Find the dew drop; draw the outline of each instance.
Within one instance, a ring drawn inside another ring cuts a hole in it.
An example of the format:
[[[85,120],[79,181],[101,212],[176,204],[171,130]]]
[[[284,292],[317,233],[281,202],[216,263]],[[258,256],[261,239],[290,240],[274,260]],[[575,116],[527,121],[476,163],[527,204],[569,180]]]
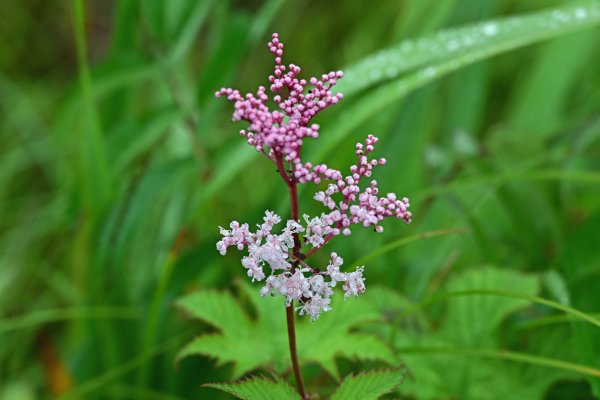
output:
[[[452,51],[456,50],[459,46],[459,43],[455,40],[453,40],[449,42],[447,46],[448,51]]]
[[[492,36],[497,34],[498,32],[498,28],[497,24],[493,23],[488,23],[483,26],[483,31],[484,35],[488,36]]]
[[[437,72],[435,68],[430,66],[431,67],[428,67],[423,70],[422,71],[422,75],[425,77],[430,78],[436,75]]]
[[[583,19],[587,17],[587,13],[585,9],[581,8],[579,8],[575,10],[575,17],[578,19]]]

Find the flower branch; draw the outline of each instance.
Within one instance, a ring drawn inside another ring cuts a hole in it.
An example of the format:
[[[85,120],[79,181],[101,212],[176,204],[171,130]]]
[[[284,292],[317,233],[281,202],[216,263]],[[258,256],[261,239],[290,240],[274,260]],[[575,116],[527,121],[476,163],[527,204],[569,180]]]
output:
[[[268,211],[254,233],[250,231],[249,225],[232,221],[229,229],[219,228],[223,238],[216,244],[220,254],[226,254],[228,247],[234,246],[249,253],[242,258],[242,264],[252,281],[265,281],[260,291],[261,295],[283,296],[286,309],[289,342],[293,368],[300,394],[305,398],[306,394],[300,371],[295,341],[294,310],[300,315],[308,314],[314,322],[322,312],[330,312],[333,289],[340,282],[346,298],[365,292],[364,266],[360,266],[354,272],[342,272],[343,259],[334,252],[330,253],[330,261],[323,271],[310,267],[304,260],[318,251],[334,237],[342,234],[348,237],[354,224],[372,228],[377,232],[383,232],[382,220],[389,217],[401,219],[409,224],[412,216],[408,210],[409,202],[407,198],[398,199],[393,192],[379,198],[377,180],[364,181],[370,179],[374,167],[387,164],[385,158],[375,159],[369,157],[378,141],[377,137],[369,134],[365,141],[356,145],[357,162],[350,167],[347,176],[325,164],[314,165],[300,159],[304,138],[318,138],[320,127],[311,121],[317,114],[340,101],[344,95],[331,91],[343,75],[342,71],[334,71],[306,80],[298,77],[302,69],[295,64],[283,65],[283,45],[276,33],[267,45],[275,60],[274,72],[268,78],[276,110],[271,110],[267,105],[269,98],[266,87],[260,86],[256,92],[242,96],[237,89],[224,88],[215,93],[217,97],[225,97],[234,103],[233,121],[247,121],[248,127],[240,131],[240,135],[253,147],[275,163],[278,173],[288,188],[290,202],[291,216],[280,233],[274,233],[274,227],[283,221],[278,215]],[[303,215],[301,221],[298,200],[298,184],[317,183],[328,182],[326,189],[315,194],[313,198],[327,209],[318,216]],[[306,253],[302,253],[302,242],[312,246]],[[267,265],[270,270],[267,277],[264,269]],[[300,306],[294,307],[295,300]]]

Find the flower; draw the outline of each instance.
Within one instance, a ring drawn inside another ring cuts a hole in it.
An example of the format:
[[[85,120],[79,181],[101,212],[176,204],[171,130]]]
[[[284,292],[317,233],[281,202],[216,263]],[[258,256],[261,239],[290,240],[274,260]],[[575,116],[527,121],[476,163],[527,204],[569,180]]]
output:
[[[378,138],[369,134],[364,145],[360,142],[356,146],[356,155],[358,159],[358,163],[351,166],[349,175],[328,186],[327,190],[315,193],[314,199],[320,202],[331,210],[330,215],[336,219],[345,236],[351,232],[349,227],[354,224],[360,224],[366,227],[374,226],[376,232],[383,232],[383,227],[379,224],[385,217],[393,217],[402,219],[409,224],[413,215],[407,210],[410,206],[408,198],[404,197],[399,201],[394,193],[389,193],[384,197],[377,197],[379,191],[376,180],[371,180],[368,187],[363,190],[359,185],[362,179],[371,177],[373,167],[380,165],[386,165],[386,159],[369,159],[368,155],[374,150],[374,145],[378,142]],[[340,192],[342,196],[341,201],[336,202],[332,197]]]
[[[269,76],[269,90],[274,94],[273,101],[280,109],[271,111],[266,103],[269,99],[265,86],[260,86],[255,94],[249,93],[244,96],[237,90],[229,88],[223,88],[215,93],[215,97],[225,97],[236,104],[233,116],[234,121],[243,120],[249,123],[248,129],[240,131],[241,136],[245,137],[250,145],[263,152],[272,159],[276,153],[284,156],[286,161],[301,164],[300,155],[303,139],[307,137],[317,138],[319,134],[319,125],[311,124],[311,120],[320,112],[326,108],[339,102],[343,97],[342,93],[332,94],[332,88],[343,75],[341,71],[325,73],[319,78],[313,77],[308,80],[298,78],[301,71],[299,66],[292,64],[287,65],[282,64],[283,50],[284,44],[280,42],[278,34],[274,33],[268,47],[275,59],[275,65],[273,74]]]
[[[314,164],[300,160],[304,138],[318,138],[320,126],[311,122],[319,112],[339,102],[344,96],[340,93],[333,93],[332,89],[343,75],[342,71],[332,72],[306,80],[299,77],[301,68],[294,64],[284,65],[282,61],[284,52],[278,34],[274,33],[268,47],[275,60],[274,72],[269,76],[269,87],[276,110],[271,110],[268,105],[270,98],[265,87],[261,85],[257,91],[243,96],[237,89],[223,88],[216,92],[216,97],[225,97],[234,103],[233,121],[248,121],[248,128],[240,131],[250,145],[264,154],[277,165],[278,171],[290,190],[290,195],[297,200],[296,185],[311,182],[316,184],[327,183],[326,189],[317,192],[313,198],[327,209],[318,216],[303,215],[304,221],[288,220],[280,233],[274,233],[275,226],[283,221],[278,215],[267,210],[262,222],[253,233],[248,225],[232,221],[229,229],[219,228],[222,238],[215,247],[224,256],[230,246],[235,246],[239,250],[248,250],[241,262],[252,281],[265,281],[260,291],[262,296],[283,296],[288,307],[296,300],[300,305],[294,309],[301,315],[308,314],[311,320],[317,319],[321,313],[330,311],[333,289],[340,282],[345,298],[356,297],[365,291],[364,265],[351,272],[342,272],[343,259],[333,252],[330,261],[323,271],[308,265],[305,258],[340,234],[349,236],[355,224],[373,228],[375,232],[383,232],[382,221],[386,218],[398,218],[410,224],[412,216],[408,197],[398,198],[393,192],[380,197],[377,181],[371,178],[374,167],[386,164],[386,159],[370,157],[379,139],[373,135],[368,135],[364,143],[356,143],[357,162],[350,166],[348,176],[326,164]],[[312,247],[302,254],[302,243]],[[295,202],[294,218],[298,218],[298,208]],[[264,272],[267,265],[271,271]]]
[[[359,294],[364,293],[365,289],[364,278],[363,279],[364,266],[362,267],[358,267],[355,272],[350,273],[346,274],[343,287],[345,294],[345,298],[352,296],[357,297]]]
[[[235,221],[230,224],[231,230],[221,228],[222,240],[217,243],[217,248],[224,256],[228,246],[235,246],[240,250],[246,249],[249,254],[242,258],[242,266],[247,269],[247,274],[254,281],[266,281],[260,292],[262,296],[271,295],[284,297],[286,306],[297,300],[301,305],[295,309],[301,315],[308,314],[312,320],[317,319],[321,313],[329,311],[334,288],[338,282],[343,283],[344,297],[357,296],[365,291],[364,279],[362,275],[365,267],[359,267],[355,272],[347,273],[339,271],[344,260],[335,253],[330,253],[331,260],[323,272],[304,264],[300,265],[291,253],[294,234],[303,234],[305,238],[323,235],[327,230],[319,231],[318,227],[323,221],[318,218],[309,219],[306,215],[306,227],[293,220],[288,220],[281,233],[277,234],[273,232],[275,226],[281,222],[281,217],[270,211],[266,211],[262,224],[257,225],[257,232],[251,232],[248,225]],[[265,265],[271,269],[267,277],[264,270]],[[327,229],[330,225],[324,225]]]

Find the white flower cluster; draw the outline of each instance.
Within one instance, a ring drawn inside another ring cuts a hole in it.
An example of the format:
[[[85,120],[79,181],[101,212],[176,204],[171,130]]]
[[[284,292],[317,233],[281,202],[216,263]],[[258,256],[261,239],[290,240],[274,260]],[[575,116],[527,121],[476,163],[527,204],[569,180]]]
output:
[[[256,232],[250,232],[248,224],[240,224],[235,221],[230,224],[230,230],[220,228],[223,239],[217,243],[217,250],[224,256],[229,246],[236,246],[240,251],[247,247],[248,255],[243,257],[242,264],[253,281],[262,281],[266,278],[265,285],[261,290],[261,295],[283,295],[288,306],[295,300],[302,305],[296,308],[300,315],[308,314],[312,320],[317,319],[321,312],[331,311],[330,298],[337,283],[343,283],[345,298],[363,293],[365,289],[363,274],[364,267],[360,267],[354,272],[347,273],[339,271],[344,260],[335,253],[331,253],[331,260],[323,273],[293,259],[292,251],[294,244],[294,234],[304,233],[305,239],[318,248],[323,242],[323,236],[331,234],[329,221],[322,222],[319,218],[309,219],[306,215],[307,228],[290,219],[280,234],[272,234],[273,226],[282,221],[279,216],[267,210],[263,223],[259,225]],[[264,271],[264,265],[270,266],[271,272],[267,278]]]

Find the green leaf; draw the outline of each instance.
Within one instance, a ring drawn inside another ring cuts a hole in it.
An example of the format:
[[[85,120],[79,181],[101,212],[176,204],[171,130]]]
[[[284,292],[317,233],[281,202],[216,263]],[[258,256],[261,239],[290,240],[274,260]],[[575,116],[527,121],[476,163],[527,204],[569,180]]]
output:
[[[228,293],[203,290],[180,299],[176,304],[193,317],[204,321],[214,326],[219,332],[199,336],[182,349],[178,356],[179,359],[195,354],[208,356],[217,359],[219,365],[230,362],[235,364],[233,375],[236,377],[262,366],[270,366],[279,371],[284,371],[290,365],[284,302],[280,297],[261,297],[257,288],[249,285],[242,285],[243,299],[248,299],[256,312],[256,318],[252,319],[247,315],[239,303]],[[357,326],[368,321],[375,321],[380,318],[376,310],[367,299],[343,301],[342,295],[338,294],[332,298],[333,311],[323,314],[316,322],[309,322],[307,318],[300,319],[296,325],[298,350],[301,362],[310,362],[318,364],[335,377],[339,377],[335,360],[336,356],[348,359],[373,360],[395,363],[395,357],[389,348],[374,335],[351,331]]]
[[[443,398],[486,399],[505,398],[509,399],[539,398],[555,380],[572,378],[576,374],[595,375],[599,372],[592,367],[572,362],[572,344],[564,339],[564,334],[552,335],[553,342],[545,342],[552,336],[545,334],[534,340],[522,352],[503,350],[501,343],[506,340],[500,333],[501,323],[508,315],[531,302],[550,306],[569,312],[559,304],[535,297],[539,287],[537,276],[514,271],[485,267],[456,275],[447,283],[448,299],[446,317],[441,327],[433,330],[423,323],[415,328],[409,325],[394,337],[394,346],[415,379],[402,386],[403,394],[417,396],[424,399]],[[506,290],[514,292],[511,296]]]
[[[213,383],[202,385],[224,391],[244,400],[301,400],[300,395],[285,381],[278,379],[274,381],[261,377],[253,377],[249,379],[245,379],[232,383]]]
[[[140,10],[148,28],[153,35],[153,39],[165,47],[168,53],[165,57],[166,64],[173,65],[181,61],[189,52],[210,10],[214,3],[214,0],[199,1],[187,0],[177,0],[179,1],[161,2],[152,2],[144,1],[140,2]]]
[[[106,150],[105,135],[103,134],[96,100],[93,93],[93,83],[87,58],[88,58],[85,32],[85,14],[83,0],[73,0],[74,21],[77,59],[78,59],[79,75],[83,113],[81,123],[79,127],[79,149],[81,156],[81,164],[83,168],[83,185],[84,189],[82,194],[84,206],[95,215],[101,214],[113,196],[113,183],[112,168],[109,162]]]
[[[167,129],[181,120],[183,116],[181,111],[170,107],[163,109],[154,111],[151,116],[139,122],[129,122],[122,125],[119,130],[108,142],[110,153],[117,172],[121,173],[125,172],[130,163],[142,154],[150,150],[167,131]]]
[[[277,310],[274,304],[269,304],[270,311],[265,307],[258,313],[256,321],[251,320],[242,309],[239,303],[228,293],[205,290],[192,294],[178,301],[177,306],[190,313],[192,317],[199,319],[212,325],[219,330],[221,334],[206,334],[196,338],[181,350],[178,355],[178,359],[194,354],[200,354],[216,358],[219,365],[229,362],[235,362],[234,377],[237,377],[260,366],[274,363],[279,354],[286,354],[283,344],[270,342],[269,332],[265,330],[265,326],[270,325],[274,330],[285,331],[285,320],[276,316],[278,311],[283,315],[283,308]],[[268,312],[264,317],[268,322],[264,321],[262,312]]]
[[[186,159],[178,159],[150,167],[140,179],[139,184],[132,186],[134,193],[124,190],[119,201],[113,208],[111,214],[105,223],[102,232],[99,249],[99,254],[103,257],[120,257],[129,242],[133,233],[147,222],[150,211],[155,207],[159,206],[164,199],[173,197],[177,190],[182,188],[184,184],[196,170],[196,166],[192,160]]]
[[[370,300],[371,296],[365,295],[358,299],[342,300],[341,294],[337,294],[332,301],[334,310],[321,316],[318,321],[312,323],[305,321],[297,326],[298,336],[298,348],[301,359],[318,363],[326,369],[336,379],[340,378],[334,360],[335,356],[358,360],[380,360],[394,365],[397,359],[383,341],[371,334],[356,332],[349,333],[353,327],[369,321],[379,321],[380,317]]]
[[[591,27],[600,23],[600,5],[594,1],[577,1],[559,7],[527,15],[480,22],[461,27],[440,31],[430,36],[406,40],[392,47],[380,51],[361,60],[345,69],[345,77],[338,85],[338,89],[346,95],[350,95],[383,81],[396,78],[402,73],[424,66],[455,59],[459,59],[489,48],[502,46],[504,51],[513,49],[563,35],[567,33]]]
[[[389,392],[402,383],[405,373],[405,368],[389,370],[380,370],[370,371],[346,377],[332,396],[330,400],[374,400]]]
[[[597,277],[600,273],[600,254],[593,242],[588,239],[597,236],[600,222],[600,216],[597,212],[580,225],[567,243],[557,262],[565,277],[571,297],[572,305],[578,309],[589,313],[598,311],[598,304],[600,304],[600,293],[597,288]],[[574,338],[574,347],[577,352],[580,361],[596,367],[600,365],[600,337],[597,326],[579,324],[572,324],[572,334]],[[595,396],[600,396],[600,378],[590,378],[589,382]]]
[[[250,161],[254,160],[258,153],[250,148],[245,141],[244,141],[225,150],[223,157],[216,161],[214,170],[218,171],[210,182],[207,182],[202,191],[200,191],[194,200],[193,210],[196,215],[201,216],[204,211],[203,206],[220,190],[243,169],[246,168]]]
[[[468,233],[470,228],[462,227],[452,227],[448,228],[426,231],[403,237],[388,243],[367,254],[354,263],[353,266],[358,266],[363,265],[367,262],[388,252],[415,241],[422,240],[443,235],[458,233]]]
[[[572,101],[572,91],[573,83],[581,78],[581,71],[584,66],[589,64],[594,55],[598,39],[597,35],[590,35],[584,32],[552,41],[544,45],[527,75],[522,78],[520,84],[516,85],[516,93],[508,102],[510,110],[507,123],[518,132],[529,132],[532,141],[539,141],[565,124],[571,114],[565,106]],[[553,85],[546,85],[551,81]]]
[[[528,45],[600,24],[600,5],[596,2],[575,2],[560,7],[529,15],[489,21],[443,31],[429,37],[405,41],[392,48],[380,51],[344,69],[345,77],[337,86],[339,91],[344,92],[347,96],[386,80],[391,80],[381,87],[363,96],[360,101],[348,108],[341,114],[339,119],[320,140],[320,145],[311,154],[313,162],[323,160],[354,128],[386,107],[425,85],[450,73],[487,58]],[[215,181],[210,183],[211,193],[220,189],[243,169],[258,154],[250,151],[247,156],[234,163],[228,163],[229,167],[226,173],[219,172]],[[195,214],[199,214],[207,196],[196,199]],[[401,73],[409,71],[424,67],[409,75],[397,78]],[[231,153],[238,153],[237,148]]]
[[[189,4],[185,4],[185,8],[177,20],[173,25],[177,31],[173,38],[169,57],[169,61],[174,64],[180,60],[188,53],[194,42],[201,28],[208,13],[215,0],[206,0],[200,2],[190,1]]]
[[[442,330],[443,334],[460,343],[478,346],[485,346],[492,338],[493,333],[503,319],[510,313],[528,304],[527,302],[519,299],[494,297],[482,295],[472,295],[449,300],[447,317]],[[489,267],[468,272],[456,277],[448,284],[448,291],[455,292],[474,290],[504,290],[509,289],[514,292],[532,296],[538,292],[538,281],[537,277],[512,271],[495,269]]]
[[[312,155],[313,162],[318,162],[337,146],[339,142],[361,123],[417,89],[450,73],[482,60],[528,45],[600,24],[600,3],[593,1],[573,3],[528,16],[516,17],[486,22],[456,30],[445,31],[429,39],[420,39],[416,42],[405,42],[400,44],[393,50],[388,50],[369,57],[347,70],[344,80],[340,81],[338,89],[348,95],[387,79],[395,78],[398,74],[418,66],[424,66],[415,72],[393,80],[362,96],[360,100],[341,114],[338,122],[320,140],[320,145]],[[457,43],[451,46],[452,40]]]
[[[554,270],[549,270],[542,275],[542,280],[544,287],[549,293],[551,297],[561,304],[566,305],[570,305],[570,296],[568,288],[564,278],[558,271]]]

